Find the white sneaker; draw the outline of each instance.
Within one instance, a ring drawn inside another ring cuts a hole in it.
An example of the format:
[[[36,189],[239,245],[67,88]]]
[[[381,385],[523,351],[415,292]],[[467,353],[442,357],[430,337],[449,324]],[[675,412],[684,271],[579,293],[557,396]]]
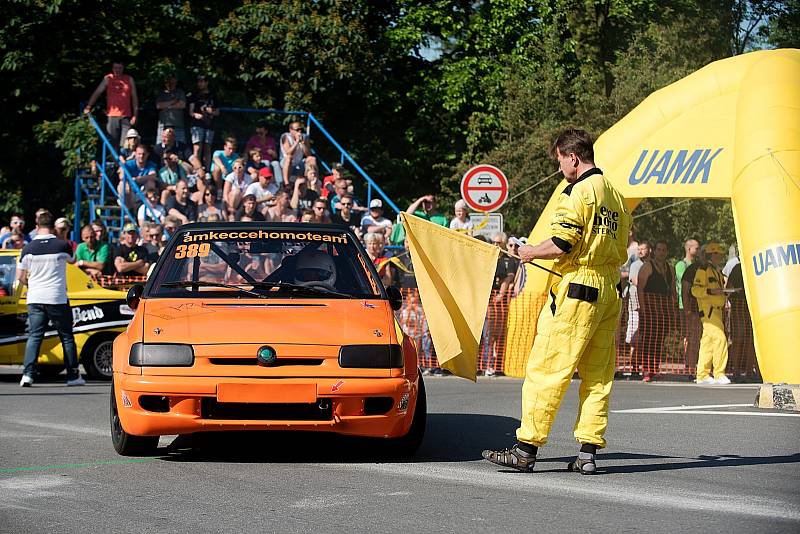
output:
[[[82,386],[86,384],[85,380],[79,375],[77,378],[70,380],[67,381],[66,385],[69,386]]]
[[[34,380],[30,375],[23,375],[20,381],[19,385],[22,387],[29,387],[33,384]]]
[[[495,376],[495,370],[491,368],[487,368],[485,371],[485,376],[490,377]]]
[[[731,381],[727,376],[723,375],[722,375],[714,381],[715,384],[720,385],[727,385],[731,383]]]
[[[701,379],[703,380],[697,379],[695,382],[699,385],[709,385],[718,383],[712,378],[712,377],[708,377],[704,379]]]

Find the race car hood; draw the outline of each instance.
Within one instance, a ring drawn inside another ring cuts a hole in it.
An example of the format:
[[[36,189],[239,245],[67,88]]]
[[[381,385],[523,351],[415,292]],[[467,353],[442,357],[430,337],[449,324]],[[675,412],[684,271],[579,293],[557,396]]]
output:
[[[317,345],[332,345],[397,343],[392,312],[387,301],[380,300],[294,299],[261,301],[228,299],[200,302],[190,299],[148,299],[142,301],[143,312],[144,343],[190,343],[195,345],[216,344],[274,343]]]

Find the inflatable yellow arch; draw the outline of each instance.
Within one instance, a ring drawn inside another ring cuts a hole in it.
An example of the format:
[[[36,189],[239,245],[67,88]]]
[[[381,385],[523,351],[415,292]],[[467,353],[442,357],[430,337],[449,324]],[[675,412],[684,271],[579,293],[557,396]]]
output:
[[[799,384],[800,380],[800,186],[800,49],[786,49],[754,52],[715,62],[651,95],[595,141],[596,164],[626,198],[631,210],[645,197],[731,198],[747,299],[750,308],[759,367],[765,382]],[[506,353],[506,373],[522,377],[525,364],[535,334],[522,328],[538,312],[530,302],[543,301],[552,276],[529,266],[525,290],[532,298],[514,300],[509,319],[509,343]],[[560,183],[529,236],[532,243],[549,238],[549,221],[558,195],[567,183]]]

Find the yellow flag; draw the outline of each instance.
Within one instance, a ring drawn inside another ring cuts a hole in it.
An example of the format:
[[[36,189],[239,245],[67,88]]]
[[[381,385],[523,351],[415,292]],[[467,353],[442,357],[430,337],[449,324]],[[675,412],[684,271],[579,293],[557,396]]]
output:
[[[499,248],[407,213],[402,213],[402,221],[408,241],[421,301],[423,307],[438,360],[441,366],[456,375],[475,381],[476,377],[478,352],[482,329],[485,320],[499,253]]]

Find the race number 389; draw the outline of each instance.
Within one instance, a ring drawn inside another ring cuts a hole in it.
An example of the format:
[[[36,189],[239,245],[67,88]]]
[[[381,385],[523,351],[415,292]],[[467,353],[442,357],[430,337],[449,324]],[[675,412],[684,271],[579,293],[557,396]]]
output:
[[[199,257],[207,257],[210,252],[210,243],[204,243],[198,244],[194,243],[189,245],[177,245],[174,257],[176,259]]]

